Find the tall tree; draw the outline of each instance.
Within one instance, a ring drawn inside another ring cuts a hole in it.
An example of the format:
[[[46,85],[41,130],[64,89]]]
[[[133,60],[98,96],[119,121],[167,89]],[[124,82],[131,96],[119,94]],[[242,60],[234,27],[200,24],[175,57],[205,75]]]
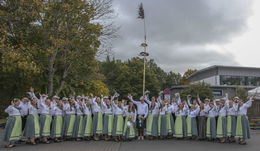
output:
[[[196,69],[188,69],[184,74],[182,77],[181,81],[180,82],[181,85],[188,85],[190,83],[188,79],[190,75],[197,71]]]

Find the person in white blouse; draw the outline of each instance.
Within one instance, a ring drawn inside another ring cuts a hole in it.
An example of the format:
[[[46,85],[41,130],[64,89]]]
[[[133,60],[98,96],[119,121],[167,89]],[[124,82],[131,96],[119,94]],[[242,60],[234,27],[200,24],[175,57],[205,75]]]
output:
[[[46,139],[49,137],[50,137],[51,128],[52,116],[51,106],[50,101],[51,103],[50,99],[46,99],[48,100],[42,101],[40,103],[41,112],[40,119],[40,129],[41,141],[44,143],[49,144],[50,142]]]
[[[186,116],[189,108],[188,107],[188,106],[184,100],[182,103],[180,96],[179,92],[178,94],[177,92],[175,95],[177,101],[178,107],[175,113],[176,118],[174,127],[175,133],[174,132],[174,137],[178,138],[182,138],[187,136],[187,129]]]
[[[63,110],[65,114],[64,117],[63,134],[64,138],[65,136],[65,141],[66,139],[70,139],[72,136],[75,122],[76,118],[76,113],[75,100],[72,96],[70,99],[69,97],[69,101],[65,98],[63,98]]]
[[[193,105],[192,103],[188,111],[188,115],[186,119],[187,125],[187,137],[192,139],[196,139],[198,135],[197,122],[196,118],[198,115],[200,110],[199,106],[195,103]]]
[[[103,132],[104,138],[106,141],[110,140],[110,139],[112,136],[113,125],[114,121],[113,118],[114,120],[113,110],[111,102],[107,96],[106,96],[101,99],[101,103],[104,116],[103,121]],[[113,97],[110,98],[113,99]]]
[[[249,107],[251,107],[254,100],[254,96],[250,97],[248,101],[244,103],[243,100],[239,99],[237,111],[237,119],[236,132],[236,136],[234,137],[238,138],[238,140],[239,144],[244,145],[246,144],[246,139],[250,139],[250,130],[249,123],[247,115],[247,111]]]
[[[157,101],[158,100],[157,102],[155,97],[152,97],[151,100],[152,101],[150,101],[148,96],[145,96],[145,100],[148,104],[149,105],[148,112],[148,116],[146,122],[146,134],[150,140],[152,140],[158,136],[158,120],[159,112],[160,102],[158,97]]]
[[[22,133],[22,125],[21,112],[21,108],[19,107],[20,103],[20,100],[16,98],[11,102],[11,105],[6,108],[5,111],[9,116],[7,120],[4,132],[3,139],[5,143],[5,147],[7,148],[11,148],[16,146],[12,143],[15,141],[17,141],[21,139]]]
[[[145,103],[143,95],[141,98],[140,96],[140,101],[134,101],[132,95],[130,94],[129,93],[128,97],[130,100],[131,101],[137,106],[137,114],[136,127],[138,130],[138,139],[144,140],[144,130],[146,127],[146,120],[148,113],[148,105]]]
[[[73,133],[72,137],[76,139],[76,141],[81,141],[79,140],[83,139],[83,129],[82,125],[83,127],[82,121],[83,123],[83,116],[84,112],[83,109],[83,105],[84,99],[80,96],[78,96],[75,102],[76,114],[76,118],[74,126]]]
[[[118,98],[114,98],[111,103],[113,108],[114,116],[114,122],[113,126],[112,135],[113,136],[115,141],[118,142],[116,141],[121,141],[122,139],[124,123],[123,115],[124,113],[123,103],[122,100],[118,100]]]
[[[166,114],[168,102],[168,100],[165,100],[161,102],[160,105],[159,110],[158,125],[158,136],[161,138],[159,139],[163,139],[165,138],[167,134],[166,129]]]
[[[125,140],[131,140],[135,138],[135,124],[137,113],[137,112],[133,103],[134,102],[128,101],[128,103],[127,107],[128,107],[125,114],[126,115],[124,124],[124,128],[123,135]]]
[[[52,124],[51,137],[53,138],[54,142],[61,142],[61,140],[63,136],[62,134],[63,134],[62,128],[63,126],[63,104],[61,100],[57,100],[59,101],[56,101],[56,105],[52,108],[53,118]]]
[[[236,124],[237,114],[237,110],[238,102],[237,104],[234,97],[234,100],[230,100],[228,99],[228,95],[226,95],[227,112],[227,138],[228,136],[227,141],[230,142],[235,142]]]
[[[36,145],[35,139],[39,137],[40,137],[40,126],[38,113],[37,104],[37,100],[36,98],[32,98],[31,103],[30,101],[28,111],[29,115],[27,117],[24,132],[24,136],[28,139],[27,142],[33,145]]]
[[[83,129],[84,137],[86,140],[90,140],[91,136],[93,135],[92,128],[92,117],[91,102],[88,96],[86,97],[85,98],[83,104],[84,119],[83,120]]]
[[[205,107],[205,109],[207,116],[206,134],[207,137],[209,141],[212,141],[216,139],[216,121],[217,109],[213,102],[210,102],[209,105],[209,107]]]
[[[98,97],[94,97],[94,99],[92,93],[91,96],[91,100],[92,100],[91,102],[93,114],[93,128],[94,140],[99,140],[101,135],[103,134],[103,114],[101,104],[101,99]]]

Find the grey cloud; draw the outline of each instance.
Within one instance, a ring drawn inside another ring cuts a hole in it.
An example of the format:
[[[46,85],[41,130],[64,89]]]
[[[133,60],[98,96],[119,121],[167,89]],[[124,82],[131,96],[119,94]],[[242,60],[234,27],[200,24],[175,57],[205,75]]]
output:
[[[229,42],[232,38],[241,34],[247,30],[247,20],[251,13],[251,2],[243,0],[195,0],[142,0],[146,14],[147,32],[150,57],[155,59],[157,63],[167,71],[172,70],[182,72],[189,68],[200,68],[215,64],[234,64],[232,65],[238,64],[234,59],[233,54],[221,54],[214,50],[208,50],[205,46],[208,44],[214,44],[221,45]],[[121,27],[119,39],[115,40],[114,45],[115,58],[125,59],[124,60],[138,55],[141,50],[140,44],[143,40],[143,26],[142,21],[137,20],[137,10],[140,0],[114,0],[114,5],[115,9],[118,14],[116,21]]]

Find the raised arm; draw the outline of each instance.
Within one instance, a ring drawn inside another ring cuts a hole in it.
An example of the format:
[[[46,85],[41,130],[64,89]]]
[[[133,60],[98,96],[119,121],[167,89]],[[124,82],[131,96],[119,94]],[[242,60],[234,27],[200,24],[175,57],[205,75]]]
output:
[[[133,99],[131,95],[127,97],[130,98],[128,99],[136,105],[138,105],[140,103],[134,100]]]
[[[149,99],[147,95],[146,95],[144,99],[146,103],[149,103],[147,104],[151,105],[151,101]]]

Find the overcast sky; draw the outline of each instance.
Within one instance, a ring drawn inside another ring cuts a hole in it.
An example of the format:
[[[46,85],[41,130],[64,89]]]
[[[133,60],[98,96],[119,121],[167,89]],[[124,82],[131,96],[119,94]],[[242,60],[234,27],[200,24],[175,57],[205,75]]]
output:
[[[143,22],[137,19],[138,4],[143,1],[147,26],[148,51],[150,54],[149,58],[153,58],[160,67],[167,71],[173,71],[182,73],[188,69],[200,69],[212,65],[230,65],[251,66],[260,67],[260,1],[258,0],[114,0],[114,8],[117,15],[116,22],[121,28],[119,32],[120,37],[113,42],[113,47],[114,57],[125,60],[138,55],[142,50],[140,44],[143,40]]]

